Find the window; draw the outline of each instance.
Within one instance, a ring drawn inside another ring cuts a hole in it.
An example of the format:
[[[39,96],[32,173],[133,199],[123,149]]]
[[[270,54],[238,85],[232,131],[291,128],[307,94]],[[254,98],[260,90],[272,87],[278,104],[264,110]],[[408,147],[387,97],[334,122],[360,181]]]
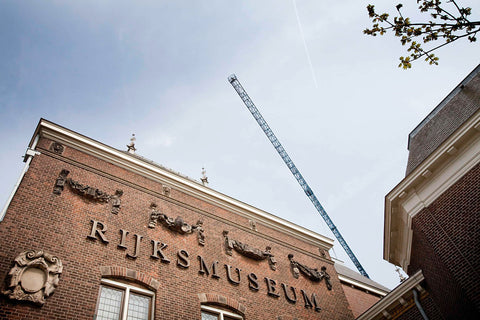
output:
[[[243,317],[237,314],[230,312],[211,307],[207,306],[202,306],[201,309],[202,309],[201,314],[201,320],[243,320]]]
[[[123,283],[106,279],[102,279],[99,298],[95,320],[148,320],[153,319],[153,309],[154,293],[150,291],[137,287]]]

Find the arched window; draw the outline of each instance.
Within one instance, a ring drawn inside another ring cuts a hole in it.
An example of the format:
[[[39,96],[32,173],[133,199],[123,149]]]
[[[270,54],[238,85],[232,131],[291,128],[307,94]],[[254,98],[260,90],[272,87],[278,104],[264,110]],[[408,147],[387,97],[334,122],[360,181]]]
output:
[[[115,281],[108,279],[102,279],[97,307],[96,311],[95,320],[153,320],[154,296],[154,292],[123,282]]]
[[[204,320],[244,320],[244,319],[241,315],[237,314],[210,306],[202,305],[201,308],[201,319]]]

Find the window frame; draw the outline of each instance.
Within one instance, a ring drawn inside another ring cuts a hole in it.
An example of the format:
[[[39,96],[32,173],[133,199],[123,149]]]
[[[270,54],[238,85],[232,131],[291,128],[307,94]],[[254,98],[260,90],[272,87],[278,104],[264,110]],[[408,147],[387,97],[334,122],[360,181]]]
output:
[[[201,308],[201,312],[205,311],[208,312],[213,313],[219,316],[219,320],[224,320],[224,315],[229,317],[232,318],[240,320],[244,320],[244,318],[242,315],[235,313],[234,313],[213,307],[212,306],[202,305]]]
[[[112,288],[123,291],[121,304],[120,315],[120,320],[126,320],[128,313],[128,307],[130,296],[130,292],[140,295],[145,296],[150,298],[149,313],[148,320],[154,320],[155,302],[155,292],[122,282],[117,281],[109,279],[102,278],[100,285],[94,319],[97,319],[98,309],[100,301],[102,287]]]

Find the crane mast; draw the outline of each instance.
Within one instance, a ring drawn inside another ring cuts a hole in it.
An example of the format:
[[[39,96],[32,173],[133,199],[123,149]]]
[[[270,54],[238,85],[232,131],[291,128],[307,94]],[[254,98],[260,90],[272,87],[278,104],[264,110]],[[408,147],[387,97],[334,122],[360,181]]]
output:
[[[262,129],[278,153],[294,176],[304,191],[326,223],[349,257],[362,275],[369,278],[368,274],[366,272],[346,242],[332,221],[303,177],[279,141],[246,92],[235,75],[233,74],[227,79],[236,91],[248,109]]]

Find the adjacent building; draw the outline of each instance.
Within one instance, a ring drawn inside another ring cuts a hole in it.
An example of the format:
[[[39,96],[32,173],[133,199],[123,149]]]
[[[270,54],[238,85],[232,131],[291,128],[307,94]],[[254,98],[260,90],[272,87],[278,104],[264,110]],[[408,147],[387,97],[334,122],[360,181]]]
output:
[[[408,145],[409,153],[406,176],[385,198],[384,259],[401,267],[410,277],[357,319],[480,319],[480,64],[410,133]]]

